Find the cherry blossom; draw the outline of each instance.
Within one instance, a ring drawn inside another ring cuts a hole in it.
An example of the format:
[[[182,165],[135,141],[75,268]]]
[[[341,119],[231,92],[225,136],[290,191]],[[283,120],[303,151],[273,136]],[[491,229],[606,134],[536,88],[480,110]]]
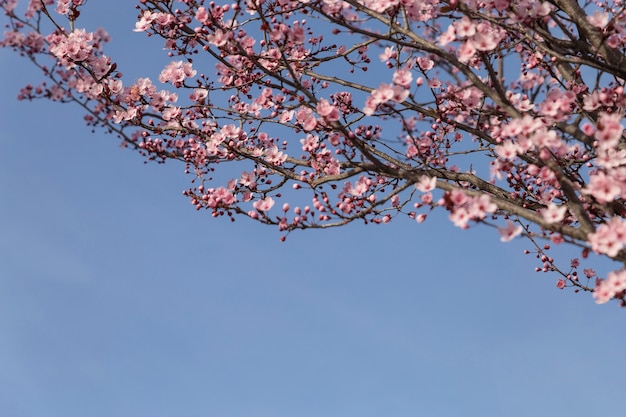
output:
[[[213,217],[243,217],[277,227],[282,239],[294,230],[343,226],[353,221],[380,224],[410,219],[412,227],[431,219],[430,211],[445,210],[451,223],[462,229],[487,226],[503,243],[522,235],[538,261],[537,271],[557,274],[556,288],[592,293],[599,304],[616,298],[626,305],[625,271],[626,259],[626,138],[623,131],[626,102],[626,14],[620,1],[582,3],[571,0],[552,2],[538,0],[478,2],[335,0],[138,1],[136,20],[122,36],[145,37],[163,63],[160,68],[140,68],[140,62],[119,62],[107,53],[109,42],[125,42],[100,30],[85,29],[82,18],[89,9],[82,0],[26,1],[0,1],[6,25],[0,44],[36,64],[43,77],[16,91],[20,100],[48,99],[79,106],[90,129],[102,129],[150,161],[181,163],[192,184],[182,192],[196,210],[207,210]],[[563,260],[550,254],[551,245],[573,252]],[[593,264],[604,257],[618,263],[615,271]],[[129,66],[146,72],[132,78],[125,75]],[[270,211],[277,202],[283,211]]]
[[[506,220],[506,227],[499,227],[498,230],[501,236],[500,240],[503,242],[507,242],[518,236],[522,233],[523,228],[519,225],[516,226],[514,222],[510,220]]]

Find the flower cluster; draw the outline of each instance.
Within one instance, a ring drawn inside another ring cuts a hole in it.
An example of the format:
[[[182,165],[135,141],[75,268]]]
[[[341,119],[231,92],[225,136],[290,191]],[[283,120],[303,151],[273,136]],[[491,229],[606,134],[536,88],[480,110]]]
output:
[[[241,2],[141,1],[134,29],[137,34],[160,42],[168,60],[156,78],[143,77],[128,79],[103,49],[110,37],[103,31],[82,29],[80,16],[87,11],[84,0],[30,0],[19,15],[16,0],[0,2],[8,23],[0,44],[27,57],[42,69],[47,82],[25,86],[18,96],[23,99],[43,98],[80,105],[88,125],[117,135],[124,145],[155,161],[180,160],[193,178],[191,187],[184,192],[196,209],[209,211],[214,217],[241,215],[278,228],[284,235],[296,229],[337,227],[355,221],[382,224],[403,216],[423,223],[431,210],[446,209],[451,222],[463,230],[479,223],[492,226],[503,243],[523,234],[538,254],[539,270],[560,273],[557,287],[593,292],[596,300],[625,299],[624,270],[610,273],[595,286],[583,283],[544,252],[542,242],[567,246],[588,263],[595,255],[626,263],[626,140],[624,133],[626,38],[626,14],[620,2],[579,3],[574,0],[555,2],[536,0],[477,2],[426,0],[358,0],[351,2],[324,0],[248,0]]]

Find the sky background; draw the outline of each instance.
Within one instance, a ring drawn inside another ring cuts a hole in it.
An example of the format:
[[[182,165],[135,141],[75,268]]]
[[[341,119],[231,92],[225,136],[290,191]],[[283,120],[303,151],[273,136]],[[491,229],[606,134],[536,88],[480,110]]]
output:
[[[626,328],[626,312],[613,303],[597,307],[589,295],[555,289],[555,275],[533,273],[534,258],[521,254],[528,245],[521,239],[502,245],[494,229],[458,230],[439,212],[420,225],[407,219],[377,226],[353,225],[335,230],[295,232],[282,244],[278,230],[243,220],[213,219],[207,211],[196,212],[181,193],[190,183],[181,164],[145,164],[139,155],[119,147],[115,139],[84,127],[80,109],[46,102],[16,102],[19,86],[42,79],[30,64],[9,51],[0,50],[0,389],[0,417],[266,417],[473,416],[490,417],[555,416],[623,416]],[[139,74],[160,72],[142,45],[151,45],[157,55],[161,45],[135,33],[133,2],[91,1],[81,17],[87,27],[106,26],[114,38],[110,54]]]

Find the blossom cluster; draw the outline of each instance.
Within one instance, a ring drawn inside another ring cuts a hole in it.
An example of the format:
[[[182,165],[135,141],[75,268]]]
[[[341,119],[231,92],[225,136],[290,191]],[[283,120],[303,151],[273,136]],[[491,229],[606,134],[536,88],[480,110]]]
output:
[[[73,102],[86,110],[85,122],[119,136],[124,145],[155,161],[180,160],[193,178],[192,186],[184,192],[196,209],[233,219],[238,215],[278,227],[284,236],[295,229],[338,227],[354,221],[381,224],[402,216],[424,222],[430,210],[446,209],[451,223],[463,230],[480,223],[493,226],[503,243],[524,235],[539,254],[540,270],[560,273],[557,286],[592,292],[599,302],[624,298],[624,270],[609,273],[594,286],[584,284],[546,255],[540,241],[568,245],[586,260],[590,254],[626,263],[626,139],[624,132],[626,41],[626,15],[619,1],[582,5],[575,1],[550,2],[539,0],[506,1],[362,0],[351,2],[320,0],[249,0],[242,2],[141,1],[133,32],[160,42],[168,60],[152,77],[128,79],[103,49],[110,36],[102,30],[91,31],[81,28],[81,16],[90,10],[85,0],[29,1],[19,14],[16,0],[1,1],[8,22],[0,46],[13,49],[39,65],[49,82],[23,87],[19,98]]]

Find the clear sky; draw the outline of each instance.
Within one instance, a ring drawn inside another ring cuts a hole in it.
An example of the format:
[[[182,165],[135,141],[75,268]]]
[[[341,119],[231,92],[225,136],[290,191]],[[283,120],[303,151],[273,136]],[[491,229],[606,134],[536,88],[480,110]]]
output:
[[[354,225],[341,229],[293,233],[281,244],[278,231],[241,219],[234,223],[196,211],[180,193],[189,185],[181,164],[145,165],[136,153],[120,149],[115,139],[84,127],[80,109],[46,102],[27,103],[14,100],[21,85],[41,79],[29,63],[8,51],[0,50],[0,333],[0,417],[351,417],[408,416],[452,417],[623,416],[626,331],[626,312],[612,303],[597,307],[589,295],[557,290],[555,276],[534,273],[533,257],[521,255],[527,244],[521,239],[503,245],[493,229],[457,230],[440,212],[422,225],[403,219],[387,225]],[[87,24],[106,26],[113,35],[112,56],[138,73],[158,74],[161,68],[151,67],[142,45],[151,45],[157,54],[161,46],[132,31],[135,13],[130,2],[89,2],[83,16]]]

